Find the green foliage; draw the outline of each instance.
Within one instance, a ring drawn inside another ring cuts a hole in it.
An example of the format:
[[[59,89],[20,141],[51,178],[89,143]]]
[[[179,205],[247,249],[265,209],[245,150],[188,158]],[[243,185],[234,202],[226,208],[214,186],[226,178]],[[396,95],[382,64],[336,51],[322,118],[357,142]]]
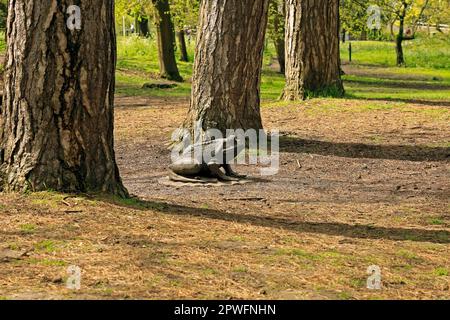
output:
[[[422,22],[432,25],[441,24],[441,23],[446,24],[450,24],[450,0],[429,0],[428,6],[425,9],[423,13]],[[417,10],[417,4],[413,11],[412,16],[417,19],[418,14],[420,14],[420,10]],[[424,0],[417,0],[419,5],[424,3]]]
[[[7,0],[0,0],[0,28],[1,30],[5,30],[6,29],[7,11],[8,5]]]
[[[269,37],[273,40],[280,39],[284,39],[285,33],[285,0],[270,0],[269,8],[268,27],[268,33]]]
[[[390,37],[385,32],[387,26],[393,24],[398,24],[399,19],[404,15],[406,25],[411,28],[414,33],[419,23],[433,25],[437,23],[450,23],[450,0],[374,0],[370,2],[359,0],[341,0],[340,7],[341,24],[344,29],[356,36],[365,33],[370,40],[386,40]],[[382,17],[381,15],[382,30],[375,32],[369,31],[367,25],[368,17],[367,10],[370,5],[378,5],[381,9]],[[406,11],[403,10],[406,3]]]
[[[351,0],[342,0],[340,3],[340,16],[342,29],[353,34],[360,34],[362,31],[367,29],[367,16],[366,11],[368,7],[368,3],[362,4],[356,2]]]
[[[134,17],[139,16],[147,15],[151,13],[152,7],[152,0],[116,0],[115,4],[116,14],[118,16],[129,15]]]
[[[195,29],[197,25],[199,17],[199,12],[200,0],[170,0],[171,11],[174,23],[177,29],[187,29],[185,28]]]
[[[134,20],[138,20],[145,18],[150,20],[155,19],[155,8],[152,0],[116,0],[116,18],[118,28],[123,28],[122,22],[124,16],[127,23]],[[198,20],[199,6],[200,0],[169,0],[171,10],[170,14],[177,29],[190,28],[195,28]]]

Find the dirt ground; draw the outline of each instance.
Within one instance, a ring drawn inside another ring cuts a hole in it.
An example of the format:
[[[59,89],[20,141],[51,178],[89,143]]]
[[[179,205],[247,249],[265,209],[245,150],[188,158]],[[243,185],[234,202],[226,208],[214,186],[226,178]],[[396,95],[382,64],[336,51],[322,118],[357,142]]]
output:
[[[262,112],[266,129],[279,129],[281,133],[281,165],[279,175],[259,178],[259,166],[238,166],[237,170],[257,179],[245,185],[213,187],[176,187],[159,184],[159,180],[167,175],[170,154],[167,145],[172,132],[185,116],[188,101],[184,99],[118,97],[116,115],[116,154],[125,186],[140,199],[126,200],[78,195],[70,197],[50,192],[26,195],[6,194],[0,197],[0,298],[86,298],[241,299],[245,298],[266,299],[450,299],[450,126],[450,111],[446,105],[397,102],[320,99],[290,105],[265,103]],[[78,265],[82,271],[81,291],[70,290],[65,287],[68,265]],[[367,267],[377,265],[381,268],[382,290],[367,290]]]

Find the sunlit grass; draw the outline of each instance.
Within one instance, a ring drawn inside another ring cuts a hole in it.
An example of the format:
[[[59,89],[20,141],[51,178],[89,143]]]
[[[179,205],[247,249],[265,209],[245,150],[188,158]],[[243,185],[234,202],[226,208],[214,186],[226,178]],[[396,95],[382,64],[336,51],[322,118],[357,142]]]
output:
[[[431,37],[424,34],[420,34],[415,40],[409,41],[404,41],[403,47],[406,63],[406,67],[417,67],[437,69],[450,69],[450,35],[438,35]],[[351,41],[352,49],[352,63],[359,64],[383,67],[396,67],[396,61],[395,42],[368,41]],[[349,59],[348,49],[349,42],[341,46],[341,54],[343,62],[347,63]]]
[[[450,49],[449,37],[442,36],[431,39],[420,37],[416,40],[405,42],[405,53],[409,68],[395,68],[395,48],[393,43],[372,41],[356,42],[352,43],[354,51],[352,66],[363,70],[370,69],[371,73],[365,76],[349,75],[344,76],[347,97],[357,99],[416,100],[448,100],[450,96]],[[193,60],[195,47],[193,41],[187,46],[191,60],[189,63],[178,62],[179,69],[185,81],[172,89],[142,89],[143,83],[163,81],[158,79],[159,67],[156,43],[154,39],[146,39],[134,37],[118,37],[118,50],[117,93],[121,95],[133,96],[178,97],[189,97],[191,85],[189,80],[192,76]],[[274,46],[268,41],[265,51],[261,84],[261,98],[265,101],[273,101],[279,98],[284,87],[284,77],[271,65],[276,57]],[[347,48],[344,44],[341,50],[343,62],[347,56]],[[408,86],[402,87],[403,83],[407,82]],[[440,85],[434,89],[433,85]],[[442,68],[449,66],[448,70]]]

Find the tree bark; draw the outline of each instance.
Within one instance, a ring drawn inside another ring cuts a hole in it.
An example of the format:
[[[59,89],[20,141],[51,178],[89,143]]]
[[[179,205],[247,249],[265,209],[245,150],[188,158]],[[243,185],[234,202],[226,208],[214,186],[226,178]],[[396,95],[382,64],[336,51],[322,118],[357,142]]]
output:
[[[280,70],[279,72],[284,75],[285,75],[286,71],[285,65],[286,67],[285,50],[285,41],[280,39],[275,39],[277,40],[274,40],[277,54],[277,58],[280,66]]]
[[[395,35],[394,30],[395,18],[394,20],[389,22],[390,32],[390,38],[392,42],[395,38]]]
[[[150,32],[149,27],[149,21],[147,17],[140,17],[138,21],[139,29],[139,35],[147,38],[148,37]]]
[[[171,17],[170,10],[169,0],[152,0],[155,7],[156,8],[155,21],[157,33],[158,51],[160,68],[160,74],[162,78],[166,78],[170,80],[181,82],[183,80],[179,72],[175,56],[175,34],[174,25]]]
[[[201,5],[200,16],[200,23],[197,42],[190,109],[185,124],[185,128],[190,128],[199,121],[203,130],[214,128],[221,130],[224,134],[227,129],[262,129],[262,122],[260,112],[260,88],[264,41],[267,23],[268,7],[268,0],[230,0],[226,1],[218,0],[204,0]]]
[[[97,0],[94,5],[91,0],[77,0],[81,11],[81,30],[69,30],[67,8],[74,3],[68,0],[48,1],[13,0],[9,2],[9,13],[7,30],[8,44],[5,75],[5,99],[0,116],[0,153],[1,171],[5,189],[11,191],[35,191],[51,189],[68,192],[105,192],[121,196],[128,195],[121,181],[115,159],[113,136],[113,113],[115,78],[116,46],[114,18],[114,3],[108,0]]]
[[[339,10],[339,0],[287,0],[286,25],[286,85],[281,99],[291,101],[304,99],[309,96],[326,95],[341,96],[344,92],[340,71]]]
[[[189,61],[189,57],[188,55],[186,41],[185,36],[185,32],[184,30],[180,30],[177,34],[180,52],[180,60],[184,62],[188,62]]]
[[[285,40],[277,39],[275,41],[275,46],[277,54],[277,58],[280,66],[280,70],[279,72],[284,75],[285,75],[286,71],[286,67],[285,50]]]
[[[277,54],[277,58],[280,66],[280,73],[285,74],[285,65],[286,61],[285,56],[285,6],[286,8],[285,0],[270,0],[269,4],[270,8],[271,19],[270,20],[271,24],[270,28],[272,32],[272,37]]]
[[[402,44],[404,39],[404,26],[406,14],[408,6],[408,4],[406,1],[402,1],[403,6],[399,14],[399,30],[396,39],[396,50],[397,62],[397,66],[403,66],[405,63],[404,57],[403,48]]]
[[[366,41],[367,39],[367,31],[365,27],[361,32],[360,37],[360,41]]]

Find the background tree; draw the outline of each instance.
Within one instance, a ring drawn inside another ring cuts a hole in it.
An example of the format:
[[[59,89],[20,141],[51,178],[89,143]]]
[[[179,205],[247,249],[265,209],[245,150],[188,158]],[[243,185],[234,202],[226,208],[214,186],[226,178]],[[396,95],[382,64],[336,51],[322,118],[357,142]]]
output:
[[[169,0],[152,0],[155,7],[155,22],[157,33],[158,50],[160,67],[160,74],[162,78],[166,78],[170,80],[182,82],[183,80],[180,74],[178,68],[175,56],[175,30],[171,15]]]
[[[286,83],[282,98],[286,100],[301,100],[308,96],[327,95],[342,96],[344,92],[340,69],[339,18],[339,0],[287,0],[286,15]]]
[[[366,1],[365,3],[356,2],[353,0],[340,0],[340,12],[341,30],[345,30],[347,34],[359,35],[361,37],[362,33],[367,30],[367,9],[369,5]]]
[[[145,37],[149,37],[150,33],[149,22],[149,17],[145,14],[141,14],[143,15],[139,15],[136,19],[137,21],[136,26],[137,24],[137,30],[140,36]]]
[[[189,62],[189,59],[186,42],[186,28],[191,32],[196,28],[198,21],[199,5],[199,0],[171,0],[171,4],[172,14],[174,21],[178,42],[178,46],[180,53],[180,60],[185,62]]]
[[[430,6],[425,10],[424,15],[426,23],[430,26],[435,26],[437,31],[442,32],[440,25],[445,24],[450,25],[450,0],[430,0]]]
[[[116,51],[114,17],[114,2],[107,0],[77,0],[82,15],[81,30],[70,31],[66,23],[68,17],[67,10],[72,1],[9,0],[9,14],[7,30],[8,39],[7,58],[5,73],[5,100],[1,109],[0,126],[0,162],[4,186],[8,190],[45,190],[52,189],[60,191],[102,191],[126,197],[127,193],[121,181],[115,159],[113,137],[113,117]]]
[[[396,35],[394,36],[396,45],[396,62],[398,66],[404,66],[405,64],[403,45],[403,40],[410,40],[414,38],[414,35],[418,25],[426,17],[426,13],[431,7],[433,0],[377,0],[373,2],[380,7],[382,11],[383,20],[389,22],[391,29],[391,33],[394,34],[394,25],[398,23],[398,30]],[[353,0],[352,7],[357,6],[361,8],[367,8],[367,3],[361,0]],[[406,26],[409,25],[410,34],[406,34]],[[367,24],[367,16],[365,22]]]
[[[146,37],[150,34],[149,26],[149,22],[153,7],[150,0],[116,0],[116,17],[131,16],[134,20],[134,24],[135,24],[140,35]]]
[[[405,64],[403,45],[403,41],[413,39],[417,23],[421,20],[425,11],[430,4],[430,0],[421,0],[417,1],[411,0],[379,0],[379,4],[385,13],[393,16],[393,21],[398,21],[398,31],[395,39],[396,47],[396,60],[397,66],[404,66]],[[405,36],[405,26],[408,21],[411,28],[411,34]]]
[[[178,68],[175,56],[175,48],[176,44],[175,39],[175,33],[174,24],[172,20],[171,9],[169,0],[116,0],[117,13],[120,15],[131,15],[138,21],[144,21],[152,17],[156,27],[158,51],[158,55],[160,67],[160,77],[175,81],[183,81]]]
[[[228,129],[248,128],[259,129],[263,127],[260,112],[260,88],[263,51],[268,11],[268,0],[231,0],[227,1],[217,0],[205,0],[201,1],[200,20],[196,51],[190,108],[185,127],[190,127],[199,120],[203,130],[216,128],[224,132]]]
[[[286,0],[269,0],[269,16],[268,31],[271,38],[274,44],[276,51],[278,60],[280,67],[280,73],[285,74],[285,14]]]
[[[6,28],[7,10],[8,7],[7,0],[0,0],[0,29],[3,30]]]

